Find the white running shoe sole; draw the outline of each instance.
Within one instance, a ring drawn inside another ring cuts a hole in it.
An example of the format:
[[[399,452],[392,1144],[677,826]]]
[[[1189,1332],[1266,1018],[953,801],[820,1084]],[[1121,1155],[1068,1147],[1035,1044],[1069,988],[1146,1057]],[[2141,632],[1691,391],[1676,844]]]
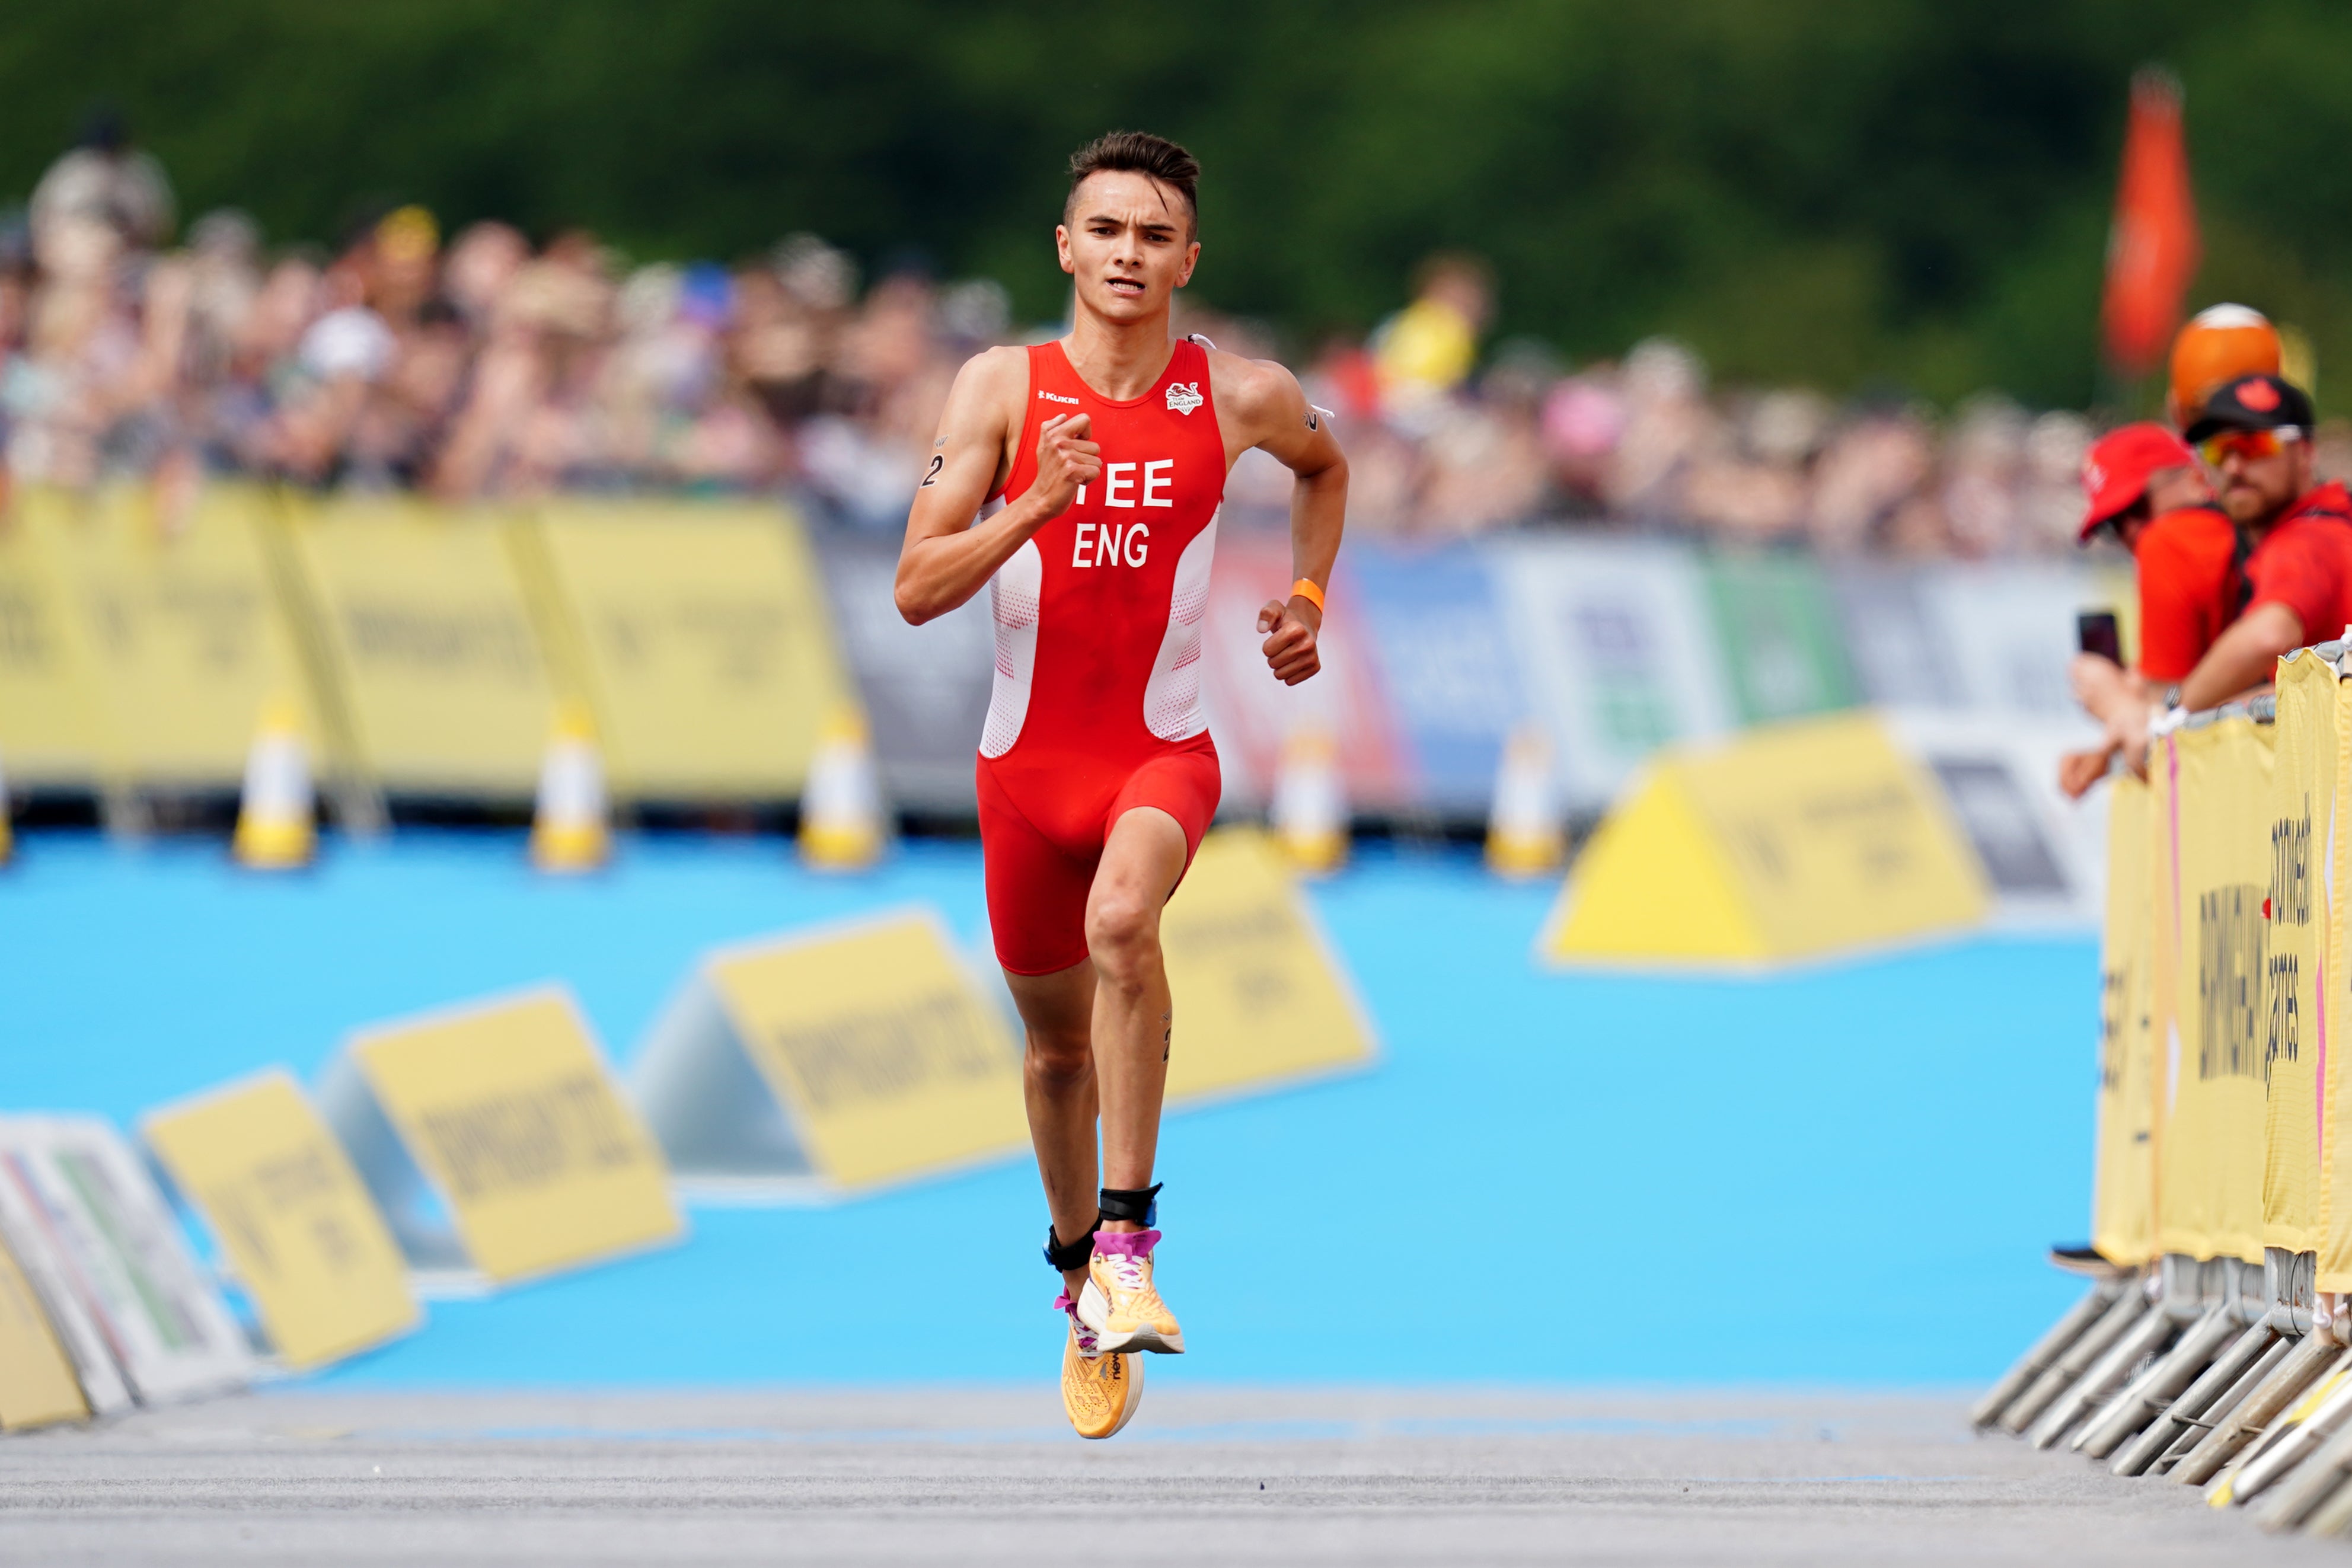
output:
[[[1083,1286],[1076,1306],[1079,1318],[1097,1333],[1100,1354],[1147,1352],[1164,1354],[1183,1354],[1184,1347],[1181,1332],[1164,1336],[1147,1326],[1119,1335],[1108,1332],[1108,1303],[1100,1290],[1090,1278]]]

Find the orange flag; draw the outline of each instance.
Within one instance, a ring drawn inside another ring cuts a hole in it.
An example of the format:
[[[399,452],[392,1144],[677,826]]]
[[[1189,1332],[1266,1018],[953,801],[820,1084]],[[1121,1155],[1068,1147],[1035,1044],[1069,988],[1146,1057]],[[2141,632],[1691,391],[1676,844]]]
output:
[[[2178,79],[2161,69],[2147,68],[2135,77],[2106,267],[2103,317],[2105,350],[2109,362],[2126,376],[2146,375],[2161,362],[2200,261],[2200,242],[2182,125],[2181,92]]]

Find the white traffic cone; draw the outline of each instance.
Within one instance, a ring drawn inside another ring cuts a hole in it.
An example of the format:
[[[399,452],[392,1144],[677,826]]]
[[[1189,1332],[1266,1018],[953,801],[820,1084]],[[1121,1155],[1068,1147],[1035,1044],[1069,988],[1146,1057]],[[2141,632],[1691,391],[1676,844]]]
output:
[[[862,714],[845,706],[830,715],[822,728],[803,795],[799,847],[803,862],[814,869],[833,871],[859,870],[875,863],[883,850],[885,831],[878,775]]]
[[[583,706],[569,702],[561,706],[542,763],[530,846],[531,862],[541,871],[562,873],[590,871],[604,864],[611,848],[604,780],[592,719]]]
[[[1286,739],[1272,802],[1271,821],[1277,841],[1295,866],[1312,875],[1335,872],[1346,860],[1349,848],[1349,816],[1337,742],[1328,727],[1314,724],[1295,729]]]
[[[310,862],[316,849],[314,788],[298,709],[292,702],[279,697],[267,705],[248,755],[233,846],[234,858],[249,868],[270,870],[299,868]]]
[[[1565,858],[1565,838],[1551,770],[1549,740],[1538,726],[1522,725],[1508,737],[1500,758],[1490,810],[1485,857],[1491,871],[1507,878],[1534,878],[1554,872]]]

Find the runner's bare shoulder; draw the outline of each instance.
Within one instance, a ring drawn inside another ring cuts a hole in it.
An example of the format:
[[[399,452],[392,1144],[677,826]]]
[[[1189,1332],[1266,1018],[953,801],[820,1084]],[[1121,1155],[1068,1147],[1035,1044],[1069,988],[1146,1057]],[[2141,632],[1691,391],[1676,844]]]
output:
[[[1207,350],[1212,385],[1221,424],[1232,425],[1236,435],[1246,431],[1254,441],[1300,418],[1307,405],[1295,375],[1278,361],[1254,360],[1211,347]]]

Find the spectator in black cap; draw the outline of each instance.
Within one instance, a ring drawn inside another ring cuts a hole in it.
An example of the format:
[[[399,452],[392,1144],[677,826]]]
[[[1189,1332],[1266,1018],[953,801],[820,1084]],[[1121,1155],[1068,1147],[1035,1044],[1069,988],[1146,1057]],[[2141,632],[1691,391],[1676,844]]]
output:
[[[2214,643],[2179,688],[2178,703],[2192,710],[2210,708],[2271,681],[2276,658],[2294,648],[2342,636],[2352,623],[2352,497],[2339,482],[2314,486],[2313,407],[2306,392],[2275,375],[2253,374],[2227,382],[2209,395],[2204,413],[2184,434],[2216,476],[2221,503],[2252,545],[2246,567],[2249,594],[2246,611]]]

